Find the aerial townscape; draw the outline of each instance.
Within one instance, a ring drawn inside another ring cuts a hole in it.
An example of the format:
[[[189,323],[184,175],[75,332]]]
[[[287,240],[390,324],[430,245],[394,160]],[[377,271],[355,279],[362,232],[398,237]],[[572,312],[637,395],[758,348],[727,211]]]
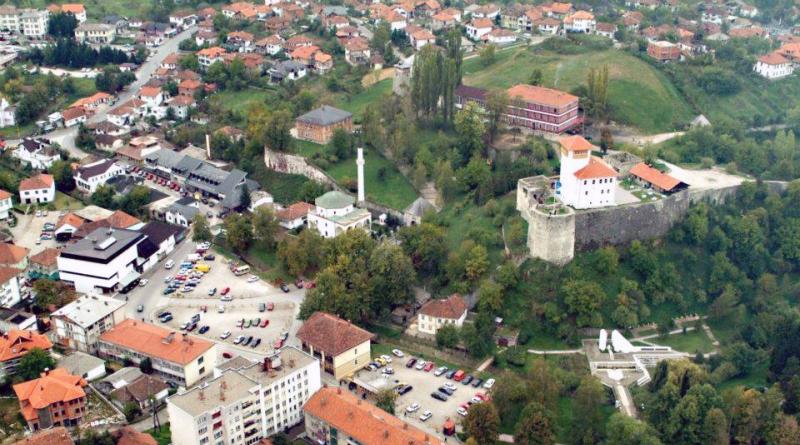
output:
[[[800,90],[800,2],[788,0],[590,0],[572,3],[531,0],[101,0],[0,0],[0,142],[0,445],[800,445]]]

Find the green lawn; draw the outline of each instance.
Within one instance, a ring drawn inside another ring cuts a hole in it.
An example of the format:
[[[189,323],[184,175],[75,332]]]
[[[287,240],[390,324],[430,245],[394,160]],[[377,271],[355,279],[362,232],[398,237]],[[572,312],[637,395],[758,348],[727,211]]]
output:
[[[692,354],[698,352],[707,353],[712,352],[714,348],[711,341],[704,331],[700,330],[693,330],[685,333],[670,335],[653,339],[652,342],[656,344],[671,347],[675,350]]]
[[[535,68],[542,69],[544,76],[544,86],[570,91],[586,82],[586,76],[591,67],[609,66],[609,103],[613,120],[637,127],[647,134],[674,130],[677,126],[691,120],[694,116],[688,105],[667,77],[651,66],[635,57],[619,50],[605,50],[574,55],[560,55],[549,52],[537,52],[527,47],[498,53],[496,62],[488,67],[482,65],[479,58],[468,59],[464,64],[464,84],[486,88],[506,88],[526,81]]]
[[[169,423],[161,426],[160,430],[157,432],[152,429],[145,431],[153,437],[154,437],[158,445],[169,445],[171,442],[171,438],[170,427]]]
[[[378,102],[386,94],[392,93],[392,79],[388,78],[376,83],[361,92],[350,97],[342,97],[338,99],[334,105],[337,107],[353,113],[356,120],[359,120],[367,105]]]
[[[214,94],[213,100],[219,102],[225,111],[232,111],[246,116],[247,110],[254,105],[258,105],[266,107],[267,102],[274,96],[274,92],[266,90],[254,89],[249,88],[239,91],[225,90]]]
[[[76,210],[80,209],[84,207],[84,203],[74,198],[57,190],[54,205],[57,210]]]
[[[721,118],[728,118],[749,123],[754,116],[760,116],[765,121],[781,120],[785,118],[787,109],[792,107],[794,101],[786,102],[787,98],[795,98],[800,97],[800,76],[790,76],[779,81],[768,81],[757,76],[753,76],[743,79],[741,89],[738,93],[726,96],[720,95],[696,94],[694,98],[700,108],[713,124]]]
[[[397,210],[403,210],[417,198],[417,193],[413,186],[391,161],[385,158],[375,151],[367,149],[365,153],[365,184],[367,199]],[[322,163],[323,170],[336,180],[341,186],[351,182],[355,184],[357,177],[357,168],[355,159],[347,159],[334,164]],[[310,159],[316,154],[325,152],[325,146],[305,141],[295,141],[293,151]]]
[[[745,376],[736,378],[723,382],[719,387],[720,390],[742,386],[750,388],[758,388],[768,386],[767,378],[768,370],[768,363],[765,361],[755,365],[752,371]]]

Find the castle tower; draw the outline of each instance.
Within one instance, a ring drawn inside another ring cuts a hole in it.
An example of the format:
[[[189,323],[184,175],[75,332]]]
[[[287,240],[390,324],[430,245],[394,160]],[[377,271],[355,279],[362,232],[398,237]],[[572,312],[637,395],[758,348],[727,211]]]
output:
[[[359,204],[362,204],[365,200],[364,168],[365,162],[363,155],[363,148],[357,148],[357,170],[358,192],[357,200]]]

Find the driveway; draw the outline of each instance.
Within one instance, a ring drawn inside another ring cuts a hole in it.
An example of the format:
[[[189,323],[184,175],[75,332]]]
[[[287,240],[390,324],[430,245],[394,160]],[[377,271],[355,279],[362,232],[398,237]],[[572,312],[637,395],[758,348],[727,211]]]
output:
[[[16,227],[10,228],[15,244],[29,249],[31,255],[35,254],[49,247],[56,247],[57,243],[53,240],[44,240],[40,241],[40,237],[44,224],[48,222],[55,224],[59,218],[59,212],[53,211],[49,211],[47,216],[36,217],[34,210],[30,214],[24,215],[17,214],[17,223]]]

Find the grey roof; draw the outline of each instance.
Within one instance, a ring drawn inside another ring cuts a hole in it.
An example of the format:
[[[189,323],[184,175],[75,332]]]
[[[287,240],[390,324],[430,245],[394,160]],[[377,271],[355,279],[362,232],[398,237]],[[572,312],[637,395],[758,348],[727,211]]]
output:
[[[192,221],[197,213],[199,213],[199,209],[196,207],[183,205],[176,203],[171,204],[166,210],[171,213],[177,213],[183,216],[187,221]]]
[[[263,385],[270,385],[277,380],[281,379],[303,367],[317,361],[317,359],[301,350],[294,347],[285,347],[280,350],[279,356],[280,358],[280,366],[273,368],[268,372],[263,371],[262,363],[257,363],[239,370],[241,374]]]
[[[102,383],[107,383],[113,387],[117,387],[132,383],[143,375],[139,367],[124,367],[101,380]]]
[[[336,191],[330,191],[315,199],[315,206],[327,209],[337,209],[346,207],[354,204],[355,200],[353,197],[342,192]]]
[[[71,374],[86,377],[89,372],[99,367],[105,367],[105,361],[97,357],[78,351],[76,351],[71,354],[63,357],[59,359],[57,365],[61,368],[65,368]]]
[[[115,164],[115,160],[111,159],[107,159],[99,161],[84,166],[79,168],[77,172],[77,176],[85,179],[100,175],[105,173]]]
[[[177,166],[184,156],[171,150],[161,149],[145,156],[145,160],[151,163],[155,163],[160,166],[168,169],[172,169]]]
[[[328,16],[333,15],[344,16],[348,16],[348,9],[343,6],[337,6],[325,6],[322,11],[323,15],[327,17]]]
[[[228,404],[237,404],[242,399],[256,392],[258,384],[237,372],[233,371],[225,373],[219,377],[211,380],[201,386],[196,387],[182,394],[176,394],[168,398],[169,403],[195,417]],[[224,389],[222,386],[224,381]]]
[[[84,238],[73,244],[67,246],[61,251],[60,256],[68,258],[91,262],[106,264],[131,247],[138,243],[146,237],[139,232],[125,229],[117,229],[100,227],[93,231]]]
[[[183,157],[177,164],[174,169],[181,172],[191,172],[196,169],[201,168],[205,164],[202,160],[185,155],[178,155]]]
[[[87,328],[108,315],[125,305],[125,301],[112,298],[95,295],[85,295],[50,314],[54,317],[63,317],[84,328]]]
[[[352,113],[328,105],[324,105],[307,113],[297,118],[298,121],[315,125],[331,125],[352,117]]]
[[[419,197],[410,205],[404,211],[413,215],[421,217],[427,212],[433,210],[435,211],[435,207],[431,203],[425,199],[421,197]]]
[[[159,221],[150,221],[141,228],[140,232],[144,233],[154,244],[159,245],[171,236],[175,236],[184,230],[181,227],[163,222]]]

